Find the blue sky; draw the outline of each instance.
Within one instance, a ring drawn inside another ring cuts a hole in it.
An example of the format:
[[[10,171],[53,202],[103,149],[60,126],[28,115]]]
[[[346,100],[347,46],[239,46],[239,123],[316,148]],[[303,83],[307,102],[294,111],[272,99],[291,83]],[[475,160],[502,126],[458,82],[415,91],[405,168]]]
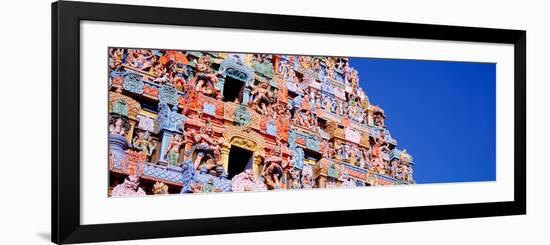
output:
[[[414,157],[414,178],[419,183],[467,182],[476,181],[492,181],[496,179],[496,134],[495,130],[496,102],[496,65],[484,63],[382,59],[363,58],[350,58],[350,65],[359,71],[360,84],[369,97],[371,103],[379,106],[386,111],[386,125],[398,143],[398,148],[405,149]]]

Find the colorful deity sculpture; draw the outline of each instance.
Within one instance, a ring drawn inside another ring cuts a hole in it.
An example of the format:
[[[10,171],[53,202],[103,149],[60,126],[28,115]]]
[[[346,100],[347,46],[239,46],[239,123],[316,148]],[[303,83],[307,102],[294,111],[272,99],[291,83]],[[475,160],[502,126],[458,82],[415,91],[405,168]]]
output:
[[[139,188],[140,181],[140,177],[136,175],[130,175],[125,179],[123,183],[116,186],[114,188],[112,192],[112,196],[114,197],[131,196],[142,196],[146,195],[145,191],[140,187]]]
[[[265,157],[264,162],[264,168],[261,175],[264,178],[265,182],[269,189],[279,189],[281,186],[281,181],[284,177],[284,173],[282,165],[283,165],[283,161],[281,149],[281,145],[277,145],[274,149],[271,150],[269,156]]]
[[[267,190],[267,186],[261,181],[256,180],[254,177],[254,173],[252,169],[246,169],[245,171],[234,176],[231,181],[231,188],[233,192],[244,192],[259,191],[263,191]]]
[[[342,188],[352,188],[356,187],[356,183],[348,173],[347,171],[344,171],[340,178],[341,183],[340,186]]]
[[[132,143],[133,147],[140,150],[149,157],[151,156],[156,147],[156,141],[153,140],[150,135],[149,131],[141,131],[136,134],[138,135],[133,138]]]
[[[356,89],[358,86],[359,82],[359,78],[357,70],[353,69],[350,69],[349,75],[347,81],[352,89]]]
[[[325,71],[327,79],[328,78],[334,80],[336,79],[336,61],[334,57],[328,57],[325,59],[326,69]]]
[[[123,62],[124,52],[124,51],[125,50],[117,48],[119,49],[110,48],[109,51],[109,65],[112,70],[117,70],[121,68]]]
[[[402,177],[402,169],[400,163],[398,159],[391,159],[389,165],[389,175],[394,178],[401,179]]]
[[[200,58],[199,59],[196,65],[196,74],[194,78],[194,86],[196,91],[205,95],[219,99],[223,97],[222,96],[218,87],[218,81],[219,81],[217,73],[212,73],[211,68],[211,61],[209,56],[205,55]]]
[[[221,157],[221,143],[222,145],[224,140],[222,136],[216,140],[214,137],[214,131],[210,121],[207,120],[205,124],[198,133],[192,130],[188,132],[189,137],[191,137],[193,144],[192,148],[187,152],[187,155],[194,157],[193,164],[194,162],[194,168],[198,170],[203,164],[207,164],[207,169],[209,170],[217,166],[222,166]]]
[[[111,119],[109,125],[109,133],[111,134],[125,136],[128,129],[128,123],[126,119],[122,117],[111,117]]]
[[[184,141],[182,135],[178,134],[174,134],[171,138],[169,142],[169,144],[165,153],[164,152],[165,158],[169,159],[168,160],[168,163],[173,166],[179,165],[178,164],[179,155],[180,153],[180,149],[184,143]]]
[[[374,125],[377,127],[384,127],[384,123],[385,117],[384,111],[379,107],[377,106],[373,106],[372,108]]]
[[[328,159],[329,155],[329,150],[330,146],[328,140],[324,139],[323,139],[320,144],[320,151],[323,157],[327,157]]]
[[[402,180],[407,181],[411,181],[412,179],[412,168],[410,167],[412,159],[412,157],[408,154],[406,150],[403,150],[401,153],[400,157],[400,161],[402,176]]]
[[[254,98],[251,102],[253,108],[259,113],[263,115],[267,115],[268,111],[267,112],[267,108],[273,101],[273,97],[269,91],[269,84],[265,81],[259,83],[259,85],[250,85],[252,89],[251,94]]]
[[[344,143],[341,143],[335,142],[334,147],[336,151],[336,155],[337,155],[336,159],[340,161],[349,162],[350,158],[351,148],[350,146]]]
[[[224,170],[222,166],[218,166],[212,169],[208,170],[205,164],[200,167],[200,174],[197,175],[191,184],[193,192],[227,192],[231,191],[231,181],[227,179],[227,175]]]
[[[363,168],[367,168],[368,164],[368,162],[367,151],[366,151],[362,149],[357,149],[358,153],[358,162],[357,162],[359,167]]]
[[[306,70],[310,68],[312,59],[310,56],[299,56],[298,59],[298,61],[301,67]]]
[[[315,186],[315,181],[314,176],[313,169],[310,164],[305,164],[302,169],[301,176],[301,180],[302,188],[303,188],[307,189],[312,188]]]
[[[143,70],[149,69],[152,65],[151,61],[154,56],[150,50],[138,49],[130,49],[128,52],[127,59],[126,57],[126,62],[132,66],[138,69]]]
[[[169,191],[169,186],[164,183],[160,182],[156,182],[153,187],[153,194],[156,195],[162,195],[169,194],[168,189]]]
[[[381,174],[385,174],[386,172],[386,164],[384,160],[384,151],[387,150],[387,142],[383,133],[379,131],[379,133],[375,139],[373,147],[372,147],[370,159],[375,169],[375,171]]]
[[[289,186],[286,188],[293,189],[300,189],[302,188],[301,175],[301,170],[297,168],[293,168],[288,171],[289,173],[290,180],[289,181]]]

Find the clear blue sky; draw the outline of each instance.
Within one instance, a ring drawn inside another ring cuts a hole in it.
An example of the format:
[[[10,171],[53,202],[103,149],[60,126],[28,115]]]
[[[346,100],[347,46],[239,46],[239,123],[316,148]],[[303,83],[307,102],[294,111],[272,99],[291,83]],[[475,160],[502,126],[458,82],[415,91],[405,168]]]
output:
[[[398,142],[398,148],[405,149],[414,157],[414,178],[419,183],[465,182],[478,181],[494,181],[496,177],[496,134],[495,130],[496,110],[496,65],[484,63],[381,59],[361,58],[350,58],[350,65],[359,71],[360,84],[369,97],[371,103],[379,106],[384,109],[387,116],[386,124],[392,135]]]

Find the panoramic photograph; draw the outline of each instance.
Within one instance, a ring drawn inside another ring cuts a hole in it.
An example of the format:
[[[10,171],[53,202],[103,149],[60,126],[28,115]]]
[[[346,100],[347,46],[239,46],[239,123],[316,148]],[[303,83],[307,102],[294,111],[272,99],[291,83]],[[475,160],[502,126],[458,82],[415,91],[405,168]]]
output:
[[[221,192],[247,192],[334,188],[366,188],[376,186],[496,181],[496,94],[496,66],[492,63],[437,61],[304,55],[149,49],[112,47],[108,49],[108,145],[109,197]]]

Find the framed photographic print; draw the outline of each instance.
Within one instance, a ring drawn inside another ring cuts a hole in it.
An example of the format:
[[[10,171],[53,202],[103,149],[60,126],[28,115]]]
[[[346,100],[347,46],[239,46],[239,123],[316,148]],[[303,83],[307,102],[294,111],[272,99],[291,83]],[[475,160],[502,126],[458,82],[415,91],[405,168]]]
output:
[[[526,214],[525,98],[526,94],[525,31],[421,24],[153,7],[60,1],[52,4],[52,242],[71,243],[355,225]]]

